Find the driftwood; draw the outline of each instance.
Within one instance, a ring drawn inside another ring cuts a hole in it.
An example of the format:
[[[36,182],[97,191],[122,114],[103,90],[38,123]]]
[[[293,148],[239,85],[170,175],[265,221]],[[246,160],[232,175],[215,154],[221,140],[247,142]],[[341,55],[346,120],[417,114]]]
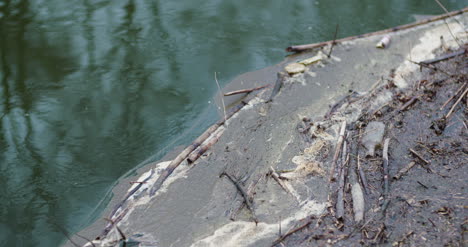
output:
[[[255,214],[253,204],[250,200],[248,195],[244,188],[235,180],[232,176],[225,172],[224,172],[220,174],[220,177],[225,176],[234,184],[237,189],[244,199],[245,204],[251,213],[253,219],[256,224],[259,222]]]
[[[362,185],[366,194],[369,194],[368,187],[368,185],[366,177],[364,172],[361,166],[360,160],[360,156],[358,154],[357,159],[357,167]]]
[[[402,25],[396,27],[383,30],[375,32],[349,37],[336,40],[335,43],[340,43],[360,38],[368,37],[378,35],[385,34],[397,31],[408,29],[417,26],[448,18],[451,17],[462,14],[468,11],[468,7],[461,10],[450,12],[446,14],[438,16],[410,24]],[[322,42],[318,43],[302,45],[291,46],[286,48],[286,52],[299,52],[311,49],[325,46],[334,42],[332,41]]]
[[[339,153],[340,155],[342,145],[344,140],[344,136],[346,128],[346,119],[345,122],[344,120],[340,129],[339,137],[337,143],[334,156],[333,158],[332,165],[329,178],[329,181],[333,182],[334,181],[335,181],[335,174],[336,164],[338,159]]]
[[[384,177],[383,175],[384,181],[384,189],[383,194],[386,201],[388,199],[389,189],[389,167],[388,150],[389,146],[390,138],[386,138],[384,142],[383,153],[383,171]]]
[[[393,179],[397,180],[399,179],[408,172],[411,168],[415,166],[416,163],[413,161],[412,161],[400,170],[399,170],[395,176],[393,176]]]
[[[267,102],[271,102],[273,99],[279,92],[283,84],[284,80],[286,76],[287,75],[283,72],[278,72],[277,75],[277,79],[275,83],[274,87],[270,96]]]
[[[327,55],[328,58],[330,58],[332,53],[333,48],[336,43],[336,39],[339,28],[339,24],[337,24],[336,27],[334,35],[333,42],[331,44],[330,50],[328,54]]]
[[[238,90],[229,92],[224,94],[224,96],[229,96],[245,93],[250,93],[250,92],[258,90],[271,86],[271,84],[265,84],[267,85],[263,85],[258,87],[247,89]]]
[[[364,219],[365,205],[365,201],[363,192],[361,187],[359,183],[357,182],[352,185],[352,187],[351,192],[353,204],[354,218],[356,222],[360,222]]]

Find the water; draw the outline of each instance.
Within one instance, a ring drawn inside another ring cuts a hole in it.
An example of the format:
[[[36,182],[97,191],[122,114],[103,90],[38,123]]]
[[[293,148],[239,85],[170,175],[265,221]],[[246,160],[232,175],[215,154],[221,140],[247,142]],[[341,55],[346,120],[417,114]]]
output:
[[[56,246],[65,240],[65,232],[77,231],[95,219],[96,206],[118,178],[145,160],[159,158],[176,145],[187,144],[218,118],[211,98],[217,89],[214,80],[214,72],[218,72],[219,81],[223,86],[240,73],[262,68],[280,62],[285,55],[284,48],[292,44],[310,43],[332,39],[336,23],[340,25],[339,38],[395,26],[413,21],[412,14],[442,14],[441,8],[430,0],[350,1],[283,1],[279,0],[237,1],[194,0],[178,1],[94,1],[30,0],[0,1],[0,210],[0,246]],[[450,11],[465,7],[465,1],[442,1]]]

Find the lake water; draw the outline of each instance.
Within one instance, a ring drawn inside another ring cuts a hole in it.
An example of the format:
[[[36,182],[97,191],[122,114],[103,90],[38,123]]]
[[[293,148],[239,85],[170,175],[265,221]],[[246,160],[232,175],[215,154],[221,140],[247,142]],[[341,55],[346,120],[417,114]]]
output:
[[[94,220],[101,209],[98,204],[117,179],[145,161],[158,159],[177,145],[187,144],[218,118],[212,98],[217,89],[213,76],[216,71],[221,85],[225,85],[238,74],[279,63],[286,54],[283,49],[292,44],[310,43],[332,39],[336,24],[340,24],[338,37],[356,35],[414,21],[412,14],[442,14],[440,7],[431,0],[358,0],[286,1],[282,0],[232,1],[201,0],[162,1],[154,0],[126,1],[0,0],[0,246],[57,246],[66,239],[65,234],[79,230]],[[442,1],[449,11],[465,7],[466,1]]]

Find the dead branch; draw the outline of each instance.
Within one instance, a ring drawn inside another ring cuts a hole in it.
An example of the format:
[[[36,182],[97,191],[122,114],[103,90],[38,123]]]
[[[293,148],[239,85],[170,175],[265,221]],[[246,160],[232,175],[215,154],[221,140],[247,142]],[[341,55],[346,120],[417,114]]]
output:
[[[344,38],[336,40],[335,43],[340,43],[360,38],[368,37],[383,34],[389,33],[393,32],[407,29],[424,24],[444,19],[454,16],[462,14],[468,11],[468,7],[464,8],[464,9],[447,13],[447,14],[442,15],[431,18],[417,22],[409,24],[399,26],[375,32]],[[302,45],[291,46],[286,48],[286,52],[299,52],[328,45],[334,41],[327,41],[318,43]]]
[[[413,161],[412,161],[400,170],[399,170],[395,176],[393,176],[393,179],[396,180],[400,179],[400,178],[408,172],[411,168],[415,166],[416,163]]]
[[[466,85],[468,85],[467,83],[464,83],[456,92],[456,93],[449,98],[442,106],[442,107],[439,108],[439,110],[443,110],[443,107],[444,109],[446,105],[453,99],[464,89]]]
[[[452,107],[445,117],[445,119],[448,119],[451,115],[456,107],[467,93],[468,92],[468,88],[467,88],[458,99]]]
[[[243,89],[229,92],[224,94],[224,96],[230,96],[245,93],[249,93],[253,91],[259,90],[268,87],[269,87],[273,84],[266,84],[258,87],[247,89]]]
[[[400,111],[404,111],[410,106],[414,104],[419,98],[419,96],[413,96],[410,100],[405,103],[400,109]]]
[[[422,161],[426,164],[430,164],[430,162],[424,158],[417,152],[414,150],[410,148],[409,151]]]
[[[198,147],[188,156],[187,160],[189,164],[194,162],[217,142],[222,135],[224,131],[224,129],[218,128],[215,132],[215,133],[206,140]]]
[[[248,196],[250,201],[254,200],[253,199],[253,194],[255,194],[256,185],[260,182],[261,179],[265,177],[264,175],[261,175],[257,177],[259,178],[253,180],[253,181],[248,188],[247,191]],[[240,206],[233,212],[231,214],[230,219],[233,221],[235,221],[236,217],[241,210],[243,209],[246,204],[243,201]]]
[[[277,75],[277,79],[275,83],[275,85],[271,94],[269,98],[266,102],[271,102],[273,99],[279,92],[283,84],[284,80],[286,76],[286,73],[282,72],[278,72]]]
[[[346,147],[346,141],[344,141],[343,146],[343,156],[347,157],[342,159],[342,164],[341,168],[339,181],[338,184],[339,184],[338,188],[336,206],[336,217],[338,220],[342,220],[344,216],[344,193],[345,179],[347,176],[348,170],[349,154],[347,154]]]
[[[153,196],[157,192],[164,182],[172,173],[182,162],[184,160],[190,155],[190,153],[203,143],[206,139],[222,125],[224,125],[225,121],[241,109],[248,103],[242,101],[240,104],[230,109],[225,118],[220,120],[215,124],[208,129],[190,145],[185,149],[173,160],[171,162],[165,170],[161,174],[150,190],[150,196]]]
[[[256,216],[254,211],[253,204],[249,199],[248,195],[244,189],[232,176],[225,172],[220,173],[220,177],[225,176],[234,184],[237,189],[244,199],[245,204],[251,213],[253,219],[256,224],[259,222]]]
[[[335,181],[335,174],[336,164],[338,159],[339,153],[340,155],[342,145],[344,140],[344,136],[346,128],[346,121],[347,120],[343,121],[340,131],[339,136],[336,147],[331,169],[329,179],[331,182]]]
[[[357,159],[357,166],[360,178],[360,180],[363,186],[364,190],[366,194],[369,194],[367,180],[364,172],[361,166],[360,160],[360,156],[358,154]]]
[[[334,35],[333,42],[331,44],[330,50],[327,56],[329,59],[331,56],[331,55],[333,48],[336,43],[336,39],[339,28],[339,24],[336,24],[336,27]]]
[[[273,178],[280,186],[284,191],[294,197],[296,201],[300,201],[296,197],[290,190],[284,182],[280,179],[280,175],[276,172],[272,166],[269,167],[270,173]]]
[[[311,224],[316,218],[315,216],[310,216],[308,220],[303,224],[297,227],[290,230],[284,235],[279,238],[275,241],[273,242],[272,246],[274,246],[280,243],[286,239],[286,238],[295,233],[305,228]]]
[[[461,55],[467,52],[466,48],[458,51],[446,54],[436,58],[422,61],[419,63],[428,65],[432,64],[447,60],[454,57]]]

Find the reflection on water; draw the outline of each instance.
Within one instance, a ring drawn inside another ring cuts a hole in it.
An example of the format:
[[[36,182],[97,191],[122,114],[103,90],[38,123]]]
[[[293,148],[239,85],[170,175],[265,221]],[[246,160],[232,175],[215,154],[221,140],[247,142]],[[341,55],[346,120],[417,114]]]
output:
[[[157,158],[176,144],[186,143],[216,119],[216,113],[208,102],[216,89],[212,75],[217,70],[223,85],[239,73],[261,68],[279,62],[285,54],[283,50],[287,45],[313,42],[331,39],[336,23],[340,24],[340,37],[372,31],[412,21],[410,14],[441,14],[439,7],[424,0],[362,1],[296,1],[290,2],[278,0],[236,1],[193,0],[189,1],[104,1],[19,0],[0,2],[0,195],[0,246],[56,246],[65,239],[64,231],[75,231],[91,221],[95,207],[115,180],[144,160],[149,157]],[[464,7],[462,1],[448,1],[446,6],[451,10]]]

